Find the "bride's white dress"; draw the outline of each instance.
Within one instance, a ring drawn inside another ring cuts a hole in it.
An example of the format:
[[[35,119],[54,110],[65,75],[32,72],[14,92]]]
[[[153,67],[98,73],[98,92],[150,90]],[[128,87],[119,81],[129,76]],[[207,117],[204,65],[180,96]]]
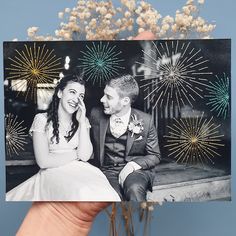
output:
[[[36,174],[21,184],[6,193],[6,200],[9,201],[121,201],[115,190],[111,186],[103,173],[97,168],[86,162],[76,160],[65,165],[54,168],[42,169]],[[52,126],[50,125],[46,128],[47,119],[45,113],[42,114],[37,114],[34,119],[30,132],[46,132],[47,134],[50,152],[59,153],[57,152],[63,153],[75,149],[78,145],[78,133],[76,133],[68,143],[63,136],[59,135],[59,144],[51,143],[50,138],[52,135]]]

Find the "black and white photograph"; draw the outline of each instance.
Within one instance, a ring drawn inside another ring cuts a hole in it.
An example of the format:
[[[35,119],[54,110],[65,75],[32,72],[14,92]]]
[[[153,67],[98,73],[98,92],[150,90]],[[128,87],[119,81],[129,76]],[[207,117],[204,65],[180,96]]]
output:
[[[194,202],[218,200],[223,201],[231,201],[231,62],[231,39],[214,39],[196,40],[112,41],[32,41],[4,42],[4,95],[5,117],[6,201],[107,201],[116,202],[120,201],[181,202],[185,201]]]

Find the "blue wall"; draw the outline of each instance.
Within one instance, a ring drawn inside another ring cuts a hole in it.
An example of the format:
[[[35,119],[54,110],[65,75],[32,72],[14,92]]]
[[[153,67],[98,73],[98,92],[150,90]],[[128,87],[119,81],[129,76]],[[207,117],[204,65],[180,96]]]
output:
[[[228,236],[235,235],[235,228],[234,224],[236,217],[235,188],[234,186],[236,177],[235,172],[236,164],[234,157],[236,154],[236,146],[232,145],[232,196],[233,202],[182,203],[166,204],[156,208],[153,219],[151,235],[168,236],[176,235],[187,236],[220,236],[224,235]],[[3,67],[2,42],[16,38],[20,40],[26,40],[27,36],[26,29],[31,26],[39,26],[43,35],[47,33],[52,34],[59,24],[59,20],[57,17],[57,13],[67,7],[73,7],[76,1],[54,0],[49,1],[45,0],[38,1],[34,0],[5,0],[0,3],[0,26],[1,31],[0,36],[1,44],[0,57],[1,79],[3,78]],[[216,38],[232,38],[232,90],[236,87],[236,83],[234,77],[236,70],[234,65],[236,64],[235,54],[236,50],[234,41],[236,38],[235,23],[235,16],[236,4],[234,0],[227,0],[221,1],[211,0],[207,0],[201,11],[201,15],[209,21],[214,21],[217,25],[216,29],[213,35]],[[0,235],[8,236],[14,235],[30,205],[27,203],[4,203],[5,182],[4,169],[4,152],[1,151],[0,162]],[[159,10],[163,16],[167,14],[174,15],[176,9],[180,8],[186,2],[183,0],[154,0],[150,1],[154,7]],[[107,216],[104,214],[100,214],[97,219],[90,235],[107,235],[108,229]],[[234,94],[232,91],[232,143],[235,144],[236,134],[236,123],[233,122],[236,117],[235,100]],[[0,86],[0,121],[2,125],[4,121],[3,116],[3,86]],[[4,149],[4,128],[1,124],[0,131],[0,150]]]

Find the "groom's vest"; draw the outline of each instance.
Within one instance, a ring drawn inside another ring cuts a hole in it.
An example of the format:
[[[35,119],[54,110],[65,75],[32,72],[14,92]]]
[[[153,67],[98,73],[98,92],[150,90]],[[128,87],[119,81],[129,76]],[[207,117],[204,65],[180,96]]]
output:
[[[104,152],[104,166],[124,166],[126,162],[125,161],[125,155],[127,139],[127,131],[122,135],[118,138],[114,137],[111,132],[110,129],[110,125],[109,123],[107,130],[105,139]]]

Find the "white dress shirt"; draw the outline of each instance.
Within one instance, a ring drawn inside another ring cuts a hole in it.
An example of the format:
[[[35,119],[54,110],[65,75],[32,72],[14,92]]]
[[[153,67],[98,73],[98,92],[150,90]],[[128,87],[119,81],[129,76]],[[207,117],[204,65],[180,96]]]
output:
[[[127,128],[129,123],[131,112],[131,108],[130,108],[127,113],[122,116],[118,116],[114,114],[110,116],[110,129],[112,134],[117,138],[118,138],[122,135],[127,131]],[[116,121],[117,118],[119,118],[121,122],[120,124],[117,124]]]

